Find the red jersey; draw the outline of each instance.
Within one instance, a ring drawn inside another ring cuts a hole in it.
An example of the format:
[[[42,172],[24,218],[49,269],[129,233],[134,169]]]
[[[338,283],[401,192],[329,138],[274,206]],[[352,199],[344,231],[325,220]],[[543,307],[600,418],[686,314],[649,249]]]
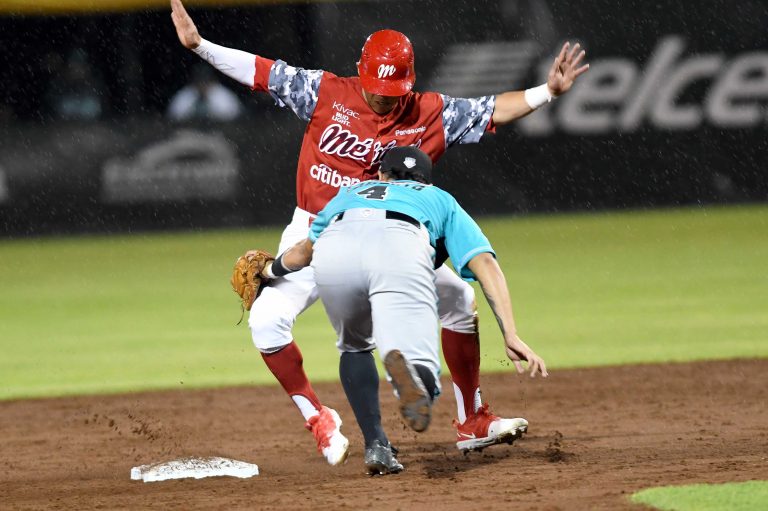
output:
[[[298,207],[315,215],[338,193],[339,188],[377,177],[379,163],[384,153],[393,146],[415,145],[428,154],[434,163],[440,158],[447,148],[456,143],[470,143],[479,141],[483,133],[494,129],[491,119],[495,102],[494,96],[469,99],[453,98],[433,92],[423,93],[410,92],[403,96],[392,111],[383,115],[375,113],[365,100],[358,77],[339,77],[329,72],[306,70],[289,66],[284,62],[257,57],[254,90],[268,91],[280,106],[288,106],[302,119],[308,122],[305,130],[298,163],[296,186]]]

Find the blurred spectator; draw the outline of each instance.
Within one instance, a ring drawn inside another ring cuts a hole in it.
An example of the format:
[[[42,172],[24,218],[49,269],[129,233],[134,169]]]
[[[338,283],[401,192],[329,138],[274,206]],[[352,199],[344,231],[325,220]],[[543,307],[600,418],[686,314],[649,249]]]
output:
[[[103,112],[103,105],[102,92],[104,88],[103,83],[89,63],[85,52],[80,49],[75,49],[69,55],[60,73],[54,76],[48,87],[45,96],[46,104],[55,118],[66,120],[94,120],[100,118]]]
[[[175,121],[204,120],[221,122],[234,120],[241,115],[243,108],[236,95],[217,81],[214,73],[208,65],[196,67],[193,73],[192,83],[179,90],[171,100],[168,110],[168,116]]]

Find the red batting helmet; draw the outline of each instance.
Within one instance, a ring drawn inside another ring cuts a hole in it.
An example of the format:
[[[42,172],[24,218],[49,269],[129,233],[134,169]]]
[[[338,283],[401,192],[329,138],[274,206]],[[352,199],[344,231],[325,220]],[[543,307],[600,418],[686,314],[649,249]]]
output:
[[[370,93],[385,96],[401,96],[407,94],[412,88],[415,81],[414,54],[411,43],[405,35],[397,31],[386,29],[371,34],[367,39],[363,47],[360,60],[357,64],[358,72],[363,89]]]

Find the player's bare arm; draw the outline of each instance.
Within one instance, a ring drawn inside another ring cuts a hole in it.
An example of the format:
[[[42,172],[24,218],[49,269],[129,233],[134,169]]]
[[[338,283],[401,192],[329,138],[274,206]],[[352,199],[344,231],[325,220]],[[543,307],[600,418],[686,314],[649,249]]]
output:
[[[520,361],[527,361],[531,377],[539,373],[544,377],[549,376],[543,359],[536,354],[531,348],[518,337],[515,326],[510,297],[504,275],[495,258],[489,253],[480,253],[469,261],[468,267],[474,273],[480,284],[484,294],[496,318],[505,341],[507,357],[513,361],[519,373],[525,372]]]
[[[522,91],[512,91],[497,95],[495,107],[492,119],[496,125],[504,125],[527,115],[553,98],[566,93],[573,85],[577,77],[589,70],[589,64],[582,64],[585,57],[585,52],[578,43],[571,47],[570,42],[566,42],[552,64],[548,73],[547,83],[538,87]]]
[[[297,243],[286,251],[282,256],[282,263],[288,268],[293,271],[297,271],[309,265],[312,259],[313,251],[313,243],[307,238]]]
[[[297,243],[278,256],[276,260],[266,266],[261,274],[267,278],[276,278],[302,269],[310,264],[313,254],[313,243],[307,238]]]

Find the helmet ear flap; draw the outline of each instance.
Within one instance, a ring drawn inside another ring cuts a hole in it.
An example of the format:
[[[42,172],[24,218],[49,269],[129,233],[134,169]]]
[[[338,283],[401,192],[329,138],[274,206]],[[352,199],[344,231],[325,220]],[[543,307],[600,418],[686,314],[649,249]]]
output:
[[[411,42],[403,33],[388,29],[373,33],[367,39],[362,49],[360,59],[357,63],[358,74],[360,78],[362,87],[369,93],[386,96],[401,96],[407,94],[412,88],[415,81],[414,54]]]

